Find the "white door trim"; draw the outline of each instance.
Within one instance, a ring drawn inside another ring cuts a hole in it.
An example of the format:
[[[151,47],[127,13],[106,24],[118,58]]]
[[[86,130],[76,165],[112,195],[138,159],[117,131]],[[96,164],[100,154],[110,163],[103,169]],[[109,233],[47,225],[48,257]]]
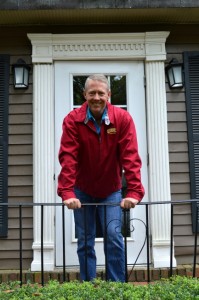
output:
[[[116,61],[57,61],[54,63],[55,89],[55,99],[56,103],[55,108],[55,173],[56,179],[60,172],[61,167],[57,158],[57,154],[60,146],[60,139],[62,132],[62,123],[65,116],[68,113],[74,108],[73,103],[73,76],[78,76],[91,74],[96,72],[108,75],[124,75],[126,78],[126,100],[127,109],[132,116],[135,122],[138,139],[139,153],[142,160],[142,181],[146,191],[143,201],[148,201],[148,177],[147,154],[146,121],[145,95],[144,80],[144,61]],[[136,260],[136,264],[146,264],[146,245],[143,246],[146,234],[146,229],[144,225],[146,222],[145,207],[140,205],[135,210],[131,210],[131,217],[132,221],[130,227],[135,229],[127,239],[128,258],[128,263],[133,265]],[[77,244],[75,237],[75,232],[73,214],[71,210],[65,209],[65,218],[66,222],[65,231],[65,242],[66,246],[65,253],[65,262],[68,267],[78,265]],[[60,207],[56,209],[55,221],[56,239],[56,266],[61,266],[63,262],[63,251],[60,251],[60,246],[63,242],[62,223],[62,212]],[[95,242],[95,249],[98,265],[104,265],[103,238],[97,238]],[[57,203],[61,203],[61,197],[55,196]],[[142,246],[143,248],[140,254],[139,253]]]
[[[34,180],[33,191],[33,199],[34,203],[54,203],[55,190],[54,173],[54,93],[53,62],[57,60],[145,60],[146,76],[146,84],[147,118],[149,158],[150,163],[149,168],[149,196],[152,201],[159,201],[170,200],[170,180],[168,150],[168,142],[166,96],[165,84],[164,61],[166,57],[165,42],[170,32],[146,32],[144,33],[84,34],[27,34],[32,44],[32,61],[34,65],[33,96],[33,173]],[[170,218],[170,207],[163,205],[153,206],[152,213],[152,224],[153,258],[155,267],[169,266]],[[53,270],[55,265],[54,256],[55,247],[54,238],[54,211],[53,206],[48,206],[44,213],[47,217],[44,223],[44,270]],[[40,270],[41,256],[40,227],[40,211],[37,206],[34,210],[34,223],[33,260],[31,266],[31,270],[35,271]]]

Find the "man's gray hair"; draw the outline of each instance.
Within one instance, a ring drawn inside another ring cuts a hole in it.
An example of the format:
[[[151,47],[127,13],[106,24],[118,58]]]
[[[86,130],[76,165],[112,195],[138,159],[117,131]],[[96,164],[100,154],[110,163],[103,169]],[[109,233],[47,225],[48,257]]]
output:
[[[110,86],[107,78],[104,74],[93,74],[91,75],[86,79],[85,84],[85,90],[87,89],[89,80],[98,81],[105,83],[107,86],[108,91],[110,90]]]

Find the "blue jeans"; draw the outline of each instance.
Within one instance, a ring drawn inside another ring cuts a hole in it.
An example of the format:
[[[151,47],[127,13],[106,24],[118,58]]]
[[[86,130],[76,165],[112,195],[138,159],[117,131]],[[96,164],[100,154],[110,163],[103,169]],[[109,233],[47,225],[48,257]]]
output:
[[[121,209],[120,205],[121,199],[121,192],[120,190],[103,199],[94,198],[84,193],[78,189],[75,189],[76,196],[82,203],[97,203],[101,204],[106,203],[119,204],[117,205],[93,205],[83,206],[82,208],[74,210],[75,226],[76,234],[78,241],[77,252],[80,265],[80,276],[82,280],[87,281],[93,280],[96,276],[96,255],[94,250],[96,233],[96,210],[98,210],[99,221],[100,227],[104,237],[104,250],[106,261],[106,276],[107,280],[125,282],[125,261],[123,237],[121,231]]]

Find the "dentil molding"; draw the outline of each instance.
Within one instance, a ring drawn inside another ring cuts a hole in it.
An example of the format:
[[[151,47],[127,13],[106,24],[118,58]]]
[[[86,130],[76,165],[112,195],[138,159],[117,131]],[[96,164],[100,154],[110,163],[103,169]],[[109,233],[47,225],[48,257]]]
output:
[[[143,33],[129,33],[85,34],[28,34],[28,38],[31,40],[32,46],[32,63],[53,63],[54,60],[84,60],[82,59],[95,60],[106,59],[113,60],[119,57],[120,60],[129,59],[143,59],[148,61],[159,60],[165,60],[166,56],[165,46],[165,42],[170,32],[147,32]]]

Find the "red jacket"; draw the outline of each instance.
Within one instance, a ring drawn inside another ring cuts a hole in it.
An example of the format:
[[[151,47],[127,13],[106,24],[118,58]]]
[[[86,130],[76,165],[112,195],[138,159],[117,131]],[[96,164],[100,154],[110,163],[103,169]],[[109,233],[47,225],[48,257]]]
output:
[[[62,168],[58,178],[58,195],[64,200],[75,197],[74,190],[74,186],[78,187],[82,191],[96,198],[104,198],[114,192],[121,188],[121,180],[122,168],[124,169],[127,186],[127,192],[126,197],[131,197],[140,201],[144,195],[144,189],[141,182],[141,173],[140,175],[141,161],[138,153],[136,132],[133,120],[128,112],[120,108],[114,106],[107,102],[107,109],[110,122],[109,126],[103,122],[101,126],[101,135],[97,134],[94,124],[91,120],[86,120],[87,108],[86,102],[79,108],[75,109],[66,116],[63,122],[63,132],[61,140],[61,144],[59,154],[59,160]]]

